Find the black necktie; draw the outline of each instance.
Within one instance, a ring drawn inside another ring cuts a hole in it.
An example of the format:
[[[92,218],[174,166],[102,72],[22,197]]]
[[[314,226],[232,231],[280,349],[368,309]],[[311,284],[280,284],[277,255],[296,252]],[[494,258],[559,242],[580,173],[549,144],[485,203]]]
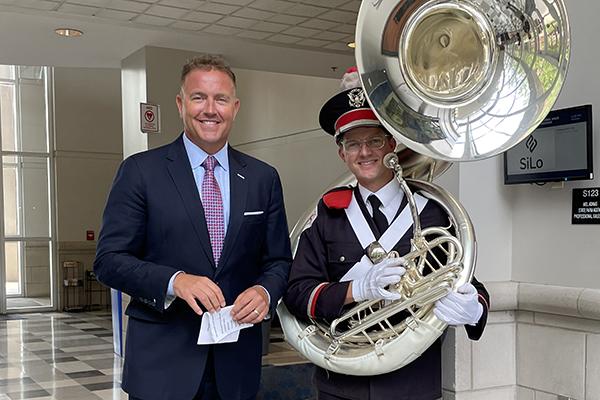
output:
[[[389,225],[387,219],[383,213],[380,209],[381,203],[377,196],[372,194],[368,197],[368,201],[371,203],[373,210],[373,219],[378,230],[380,234],[383,234],[387,229]]]

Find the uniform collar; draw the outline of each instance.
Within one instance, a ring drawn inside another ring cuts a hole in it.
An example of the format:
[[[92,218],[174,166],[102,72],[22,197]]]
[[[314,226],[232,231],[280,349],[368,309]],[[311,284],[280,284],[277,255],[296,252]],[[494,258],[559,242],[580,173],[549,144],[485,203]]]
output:
[[[360,184],[358,186],[361,195],[365,202],[370,194],[375,194],[381,202],[384,208],[390,205],[392,201],[399,193],[402,194],[399,182],[394,177],[388,183],[376,192],[372,192]]]

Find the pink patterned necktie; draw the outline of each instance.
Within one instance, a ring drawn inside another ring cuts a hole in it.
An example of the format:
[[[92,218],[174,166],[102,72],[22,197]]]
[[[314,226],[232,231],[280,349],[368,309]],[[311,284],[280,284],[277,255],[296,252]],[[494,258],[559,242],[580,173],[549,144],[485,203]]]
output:
[[[224,223],[224,216],[222,199],[220,189],[217,181],[214,175],[214,169],[217,164],[216,159],[212,156],[208,156],[202,164],[205,170],[204,177],[201,189],[202,193],[202,203],[211,243],[215,264],[218,265],[224,241],[225,234]]]

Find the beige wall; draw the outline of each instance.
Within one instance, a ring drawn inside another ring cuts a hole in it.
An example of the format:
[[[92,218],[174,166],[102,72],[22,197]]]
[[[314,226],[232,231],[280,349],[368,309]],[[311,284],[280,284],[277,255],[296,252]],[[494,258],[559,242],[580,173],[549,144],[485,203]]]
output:
[[[514,221],[509,196],[503,183],[502,166],[502,157],[498,156],[487,160],[460,164],[455,166],[459,171],[459,199],[469,214],[474,226],[477,245],[477,260],[476,275],[478,279],[489,281],[505,281],[511,279],[511,261],[513,245],[512,230]]]
[[[122,159],[122,131],[120,75],[120,69],[62,68],[54,68],[56,205],[57,216],[58,262],[57,270],[60,296],[59,309],[66,303],[62,283],[63,273],[61,264],[65,261],[74,260],[82,263],[83,271],[92,269],[96,241],[86,241],[86,230],[93,230],[97,238],[101,224],[101,218],[108,192],[117,169]],[[85,304],[86,298],[83,293],[84,287],[71,289],[70,306]],[[80,294],[73,300],[73,296],[78,289]],[[94,298],[92,303],[98,303],[100,299]],[[108,302],[106,296],[103,301]],[[78,277],[83,280],[84,276]]]
[[[120,69],[92,69],[54,68],[55,110],[55,130],[56,198],[58,241],[63,242],[86,241],[86,230],[99,231],[102,213],[108,192],[117,168],[122,158],[122,129],[121,114]]]

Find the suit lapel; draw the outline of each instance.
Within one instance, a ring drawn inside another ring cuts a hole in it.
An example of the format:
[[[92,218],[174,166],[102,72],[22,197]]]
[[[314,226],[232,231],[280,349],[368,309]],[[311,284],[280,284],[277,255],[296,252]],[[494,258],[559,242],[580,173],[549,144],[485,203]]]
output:
[[[202,206],[201,201],[183,142],[182,135],[176,141],[172,143],[167,156],[168,161],[167,166],[168,170],[182,199],[185,208],[200,242],[201,246],[207,257],[214,266],[214,260],[208,231],[204,215],[204,211]]]
[[[245,170],[246,164],[241,160],[237,151],[229,147],[228,152],[230,171],[229,175],[230,179],[230,216],[225,239],[223,249],[219,263],[220,267],[226,265],[227,260],[232,252],[234,244],[243,221],[244,213],[246,207],[246,203],[248,187]],[[221,270],[218,268],[217,273]]]

